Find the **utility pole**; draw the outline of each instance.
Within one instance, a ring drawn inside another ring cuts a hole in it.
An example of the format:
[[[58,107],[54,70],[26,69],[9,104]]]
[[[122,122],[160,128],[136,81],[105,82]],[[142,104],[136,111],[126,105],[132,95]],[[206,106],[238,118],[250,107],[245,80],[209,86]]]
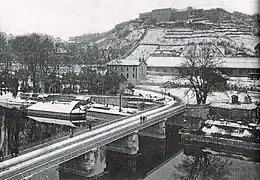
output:
[[[122,112],[122,107],[121,109],[122,104],[121,100],[122,102],[122,96],[120,92],[119,97],[119,112]]]

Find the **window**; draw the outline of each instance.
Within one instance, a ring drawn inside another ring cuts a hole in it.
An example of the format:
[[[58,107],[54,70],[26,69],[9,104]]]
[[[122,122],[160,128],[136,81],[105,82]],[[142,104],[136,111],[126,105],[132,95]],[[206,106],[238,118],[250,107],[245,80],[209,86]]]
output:
[[[135,74],[133,74],[133,78],[135,78]]]
[[[127,70],[128,72],[128,68],[127,66]]]
[[[129,78],[129,74],[127,72],[127,78]]]
[[[133,67],[133,71],[135,71],[135,67]]]
[[[121,71],[123,71],[123,67],[121,67]]]

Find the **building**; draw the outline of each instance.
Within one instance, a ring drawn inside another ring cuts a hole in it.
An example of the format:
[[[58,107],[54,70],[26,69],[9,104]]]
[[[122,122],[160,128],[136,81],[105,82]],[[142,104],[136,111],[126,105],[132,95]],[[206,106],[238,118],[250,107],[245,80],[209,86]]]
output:
[[[254,57],[224,57],[221,59],[223,62],[218,68],[218,70],[222,73],[227,75],[231,77],[250,77],[251,74],[260,74],[259,61],[259,59]],[[147,59],[146,64],[147,62],[147,71],[150,72],[157,72],[163,74],[178,75],[181,69],[182,64],[185,60],[185,58],[181,56],[177,57],[171,56],[161,57],[159,56],[157,57],[152,56]]]
[[[210,109],[210,114],[216,114],[225,119],[238,121],[253,122],[257,123],[259,117],[257,117],[257,115],[258,107],[254,104],[238,104],[216,103],[212,103]]]
[[[141,13],[139,14],[139,18],[143,20],[147,19],[151,17],[151,12],[146,12],[148,13]]]
[[[80,104],[79,101],[63,102],[59,102],[55,101],[57,102],[39,102],[27,108],[27,117],[28,117],[33,120],[44,123],[53,124],[57,124],[75,127],[74,123],[86,122],[86,112],[80,108]]]
[[[172,11],[174,11],[170,8],[165,8],[163,9],[158,9],[152,10],[151,15],[151,19],[156,21],[157,22],[166,22],[170,21],[172,15]]]
[[[127,82],[131,82],[131,83],[135,84],[142,80],[145,80],[146,78],[146,71],[147,65],[143,58],[142,60],[141,57],[139,60],[133,59],[135,60],[127,59],[118,59],[110,61],[107,65],[107,70],[110,72],[117,72],[117,74],[122,75],[123,75],[127,78]]]

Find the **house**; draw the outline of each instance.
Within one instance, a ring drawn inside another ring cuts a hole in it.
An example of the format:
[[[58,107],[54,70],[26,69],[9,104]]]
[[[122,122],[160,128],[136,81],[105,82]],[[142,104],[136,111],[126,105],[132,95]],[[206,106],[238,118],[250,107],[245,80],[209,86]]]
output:
[[[127,82],[131,82],[131,83],[135,84],[142,80],[145,80],[146,78],[146,71],[147,65],[144,59],[138,58],[140,59],[118,59],[110,61],[107,65],[107,70],[110,72],[117,72],[117,74],[122,75],[123,75],[127,78]]]
[[[254,104],[236,104],[218,103],[212,103],[210,108],[211,114],[217,113],[219,115],[223,118],[225,119],[238,121],[251,122],[257,122],[258,117],[257,116],[257,106]]]
[[[64,102],[60,102],[54,101],[56,102],[39,102],[27,108],[27,117],[33,120],[44,123],[52,124],[56,124],[70,126],[75,127],[74,123],[86,122],[86,112],[80,108],[80,102],[78,101]]]
[[[152,20],[156,20],[156,22],[166,22],[170,21],[170,19],[172,15],[172,9],[170,8],[166,8],[162,9],[158,9],[152,10],[151,14],[151,18]]]
[[[254,57],[224,57],[220,60],[224,62],[217,68],[218,71],[231,77],[250,77],[252,73],[253,74],[259,74],[260,69],[259,66],[259,59]],[[165,74],[178,75],[181,70],[182,70],[181,66],[184,61],[185,61],[185,57],[181,56],[177,57],[171,56],[164,57],[160,56],[150,56],[147,60],[147,71],[152,72],[157,72]],[[259,76],[256,77],[259,78]]]

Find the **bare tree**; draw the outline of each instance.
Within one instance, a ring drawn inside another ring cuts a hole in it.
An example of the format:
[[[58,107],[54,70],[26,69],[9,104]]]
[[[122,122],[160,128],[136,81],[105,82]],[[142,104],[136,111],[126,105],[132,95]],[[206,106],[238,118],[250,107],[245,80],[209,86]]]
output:
[[[230,165],[232,165],[232,161],[227,157],[219,157],[208,153],[202,152],[198,152],[193,156],[189,156],[184,159],[181,163],[175,166],[177,170],[178,174],[175,174],[176,178],[183,180],[195,180],[199,179],[204,180],[227,180],[230,174]]]
[[[191,90],[195,93],[197,104],[205,104],[209,93],[213,90],[224,90],[226,83],[226,77],[220,73],[217,69],[222,63],[220,56],[218,56],[218,52],[215,47],[211,44],[205,43],[201,43],[198,45],[194,45],[196,44],[189,45],[188,49],[185,53],[185,60],[182,65],[180,71],[180,77],[188,80],[191,86],[190,90]]]

